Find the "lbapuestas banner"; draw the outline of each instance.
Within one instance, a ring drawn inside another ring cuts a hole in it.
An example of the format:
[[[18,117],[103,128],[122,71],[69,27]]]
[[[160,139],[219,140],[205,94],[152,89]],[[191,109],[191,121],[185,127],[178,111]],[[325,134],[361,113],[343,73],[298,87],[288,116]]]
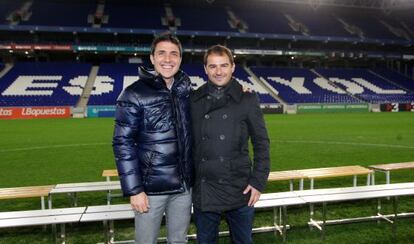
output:
[[[70,111],[70,107],[0,107],[0,119],[23,119],[46,118],[68,118],[71,116]]]

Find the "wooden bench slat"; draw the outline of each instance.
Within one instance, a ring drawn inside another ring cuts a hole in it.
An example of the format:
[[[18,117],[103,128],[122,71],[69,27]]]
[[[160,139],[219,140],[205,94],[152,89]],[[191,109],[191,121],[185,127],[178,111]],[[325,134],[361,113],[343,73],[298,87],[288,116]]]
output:
[[[308,178],[315,178],[313,179],[320,178],[338,177],[342,176],[359,175],[368,174],[372,173],[372,170],[356,165],[358,166],[343,166],[339,167],[321,168],[298,170],[303,175]]]
[[[51,190],[53,189],[54,185],[48,185],[46,186],[37,186],[21,187],[5,188],[1,188],[0,191],[0,199],[7,199],[22,198],[37,197],[41,197],[48,196]]]
[[[410,169],[414,168],[414,162],[404,162],[400,163],[396,163],[386,164],[370,165],[369,167],[374,169],[383,170],[395,170],[406,169]]]
[[[305,177],[302,174],[295,170],[290,170],[288,171],[273,171],[269,173],[268,181],[288,180],[301,179]]]
[[[115,169],[111,169],[107,170],[103,170],[102,176],[105,177],[114,177],[118,176],[118,171]]]

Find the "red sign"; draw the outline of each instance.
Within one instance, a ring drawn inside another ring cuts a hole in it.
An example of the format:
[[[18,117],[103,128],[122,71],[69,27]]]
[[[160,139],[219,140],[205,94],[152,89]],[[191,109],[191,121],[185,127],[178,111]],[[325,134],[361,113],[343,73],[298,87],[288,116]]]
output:
[[[0,107],[0,119],[23,119],[46,118],[69,118],[71,114],[70,113],[70,107]]]

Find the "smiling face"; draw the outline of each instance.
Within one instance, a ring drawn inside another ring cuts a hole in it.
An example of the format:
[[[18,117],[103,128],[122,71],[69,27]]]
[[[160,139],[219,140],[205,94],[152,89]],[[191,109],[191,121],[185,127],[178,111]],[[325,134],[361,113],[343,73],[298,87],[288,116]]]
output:
[[[157,43],[154,50],[153,54],[150,55],[151,62],[154,66],[155,71],[162,76],[166,83],[172,82],[174,75],[178,72],[181,62],[181,57],[179,47],[175,44],[169,41],[162,41]]]
[[[222,55],[215,53],[210,53],[206,59],[206,63],[204,67],[206,73],[210,81],[217,86],[224,86],[228,84],[232,77],[232,75],[235,69],[235,64],[230,61],[229,57],[225,54],[223,53]]]

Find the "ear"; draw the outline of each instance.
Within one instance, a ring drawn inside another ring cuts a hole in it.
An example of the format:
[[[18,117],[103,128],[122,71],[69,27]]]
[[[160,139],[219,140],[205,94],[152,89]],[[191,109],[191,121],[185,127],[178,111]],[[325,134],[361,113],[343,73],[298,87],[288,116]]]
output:
[[[232,68],[232,73],[234,73],[236,65],[237,64],[233,63]]]
[[[204,70],[206,75],[208,75],[207,68],[205,64],[204,66]]]
[[[153,66],[154,64],[154,57],[151,53],[150,58],[150,60]]]

